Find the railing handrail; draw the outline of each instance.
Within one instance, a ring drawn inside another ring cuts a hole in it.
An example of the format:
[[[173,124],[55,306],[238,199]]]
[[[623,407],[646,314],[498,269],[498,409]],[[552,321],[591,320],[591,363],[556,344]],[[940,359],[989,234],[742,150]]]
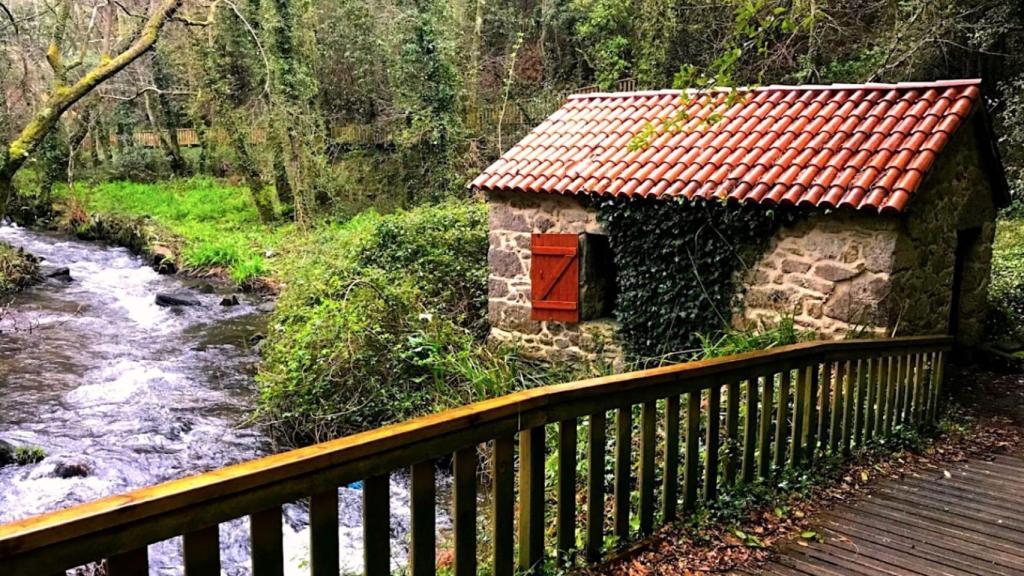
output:
[[[0,525],[0,559],[22,555],[64,542],[86,538],[173,513],[185,513],[198,507],[232,499],[243,499],[252,491],[278,484],[306,480],[340,466],[380,458],[393,470],[433,456],[417,450],[396,455],[397,451],[447,438],[448,442],[434,451],[441,452],[495,438],[497,427],[509,433],[619,405],[624,394],[630,404],[664,393],[663,385],[679,386],[691,381],[693,390],[705,389],[732,375],[749,375],[814,356],[824,361],[843,360],[860,353],[900,354],[915,350],[948,350],[953,342],[948,335],[883,339],[808,342],[764,350],[530,389],[402,422],[377,429],[117,495],[54,512]],[[360,474],[376,473],[374,469],[359,469]],[[238,512],[229,507],[222,515]]]

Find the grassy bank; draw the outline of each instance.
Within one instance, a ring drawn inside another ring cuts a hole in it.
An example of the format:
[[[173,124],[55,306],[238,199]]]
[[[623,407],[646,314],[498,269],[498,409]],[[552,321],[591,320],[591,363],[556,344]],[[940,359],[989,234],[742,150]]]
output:
[[[103,226],[119,219],[131,221],[129,225],[143,227],[150,243],[158,243],[174,249],[180,265],[187,270],[224,269],[235,283],[243,284],[268,275],[271,271],[268,254],[272,255],[291,229],[290,225],[269,226],[260,223],[258,214],[247,189],[208,178],[189,178],[148,184],[120,181],[77,186],[73,192],[64,191],[65,216],[76,232],[86,236],[98,225]]]
[[[38,265],[36,259],[22,251],[14,248],[7,244],[0,242],[0,295],[12,293],[30,285],[38,279]]]
[[[365,212],[343,224],[324,226],[306,235],[295,234],[282,249],[278,270],[283,289],[271,321],[258,380],[260,389],[259,417],[287,444],[302,444],[348,434],[410,417],[539,384],[567,379],[571,375],[519,359],[514,350],[490,347],[484,343],[486,331],[487,224],[483,203],[451,201],[387,215]]]
[[[996,235],[993,249],[992,278],[989,294],[989,300],[992,308],[990,332],[991,336],[1001,344],[1014,348],[1024,344],[1024,288],[1024,218],[1004,218],[997,222]]]

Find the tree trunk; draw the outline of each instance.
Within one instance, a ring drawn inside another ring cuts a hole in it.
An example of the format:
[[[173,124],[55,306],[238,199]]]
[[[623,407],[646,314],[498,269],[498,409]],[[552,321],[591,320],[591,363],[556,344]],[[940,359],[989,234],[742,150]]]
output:
[[[0,221],[7,213],[7,207],[14,193],[13,186],[13,176],[16,169],[10,169],[10,161],[6,150],[0,148]]]
[[[63,65],[60,61],[60,46],[51,45],[47,57],[55,74],[55,83],[43,105],[10,143],[3,147],[2,173],[0,177],[0,194],[3,198],[0,202],[0,217],[4,216],[12,191],[11,182],[14,174],[31,155],[68,109],[101,84],[136,60],[155,44],[162,28],[179,9],[183,0],[162,0],[150,15],[139,34],[129,46],[115,57],[105,60],[87,72],[75,84],[63,85]]]
[[[8,204],[13,196],[14,192],[12,178],[9,176],[0,175],[0,219],[2,219],[7,213]]]
[[[176,135],[173,138],[168,134],[175,131],[175,127],[171,126],[162,126],[157,117],[153,109],[148,91],[143,96],[145,113],[158,144],[163,151],[173,174],[180,177],[186,175],[187,170],[187,166],[185,161],[178,146]]]
[[[288,175],[286,165],[284,161],[284,151],[282,146],[278,146],[275,151],[274,158],[274,167],[275,189],[280,204],[294,206],[294,196],[291,184]]]
[[[244,177],[257,210],[261,223],[271,223],[275,218],[273,204],[263,192],[266,185],[259,171],[246,146],[247,134],[240,130],[231,130],[232,140],[234,144],[236,156],[240,170]]]

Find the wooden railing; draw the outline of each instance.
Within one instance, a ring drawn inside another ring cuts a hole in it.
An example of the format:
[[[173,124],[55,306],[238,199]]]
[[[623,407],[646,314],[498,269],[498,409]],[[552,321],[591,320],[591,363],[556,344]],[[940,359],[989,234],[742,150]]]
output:
[[[218,523],[247,515],[251,518],[252,566],[255,576],[282,574],[282,504],[309,498],[312,574],[338,576],[338,487],[363,480],[365,572],[372,575],[390,574],[389,474],[404,469],[411,475],[411,514],[410,573],[419,576],[436,573],[435,462],[454,454],[452,500],[454,575],[475,574],[478,567],[478,471],[481,447],[491,450],[489,487],[493,507],[486,561],[498,576],[539,568],[555,553],[560,561],[597,561],[610,534],[622,541],[652,533],[656,525],[672,521],[735,484],[769,478],[784,468],[800,466],[826,454],[844,454],[906,427],[932,422],[937,415],[945,352],[952,346],[948,336],[805,343],[764,351],[533,389],[339,439],[0,526],[0,567],[9,575],[46,575],[106,557],[110,576],[146,574],[148,544],[183,534],[184,565],[187,576],[219,575]],[[585,515],[577,508],[577,426],[586,419],[586,443]],[[546,427],[557,427],[555,498],[545,495]],[[610,495],[606,488],[606,445],[609,411],[614,413],[614,461]],[[639,468],[634,481],[634,407],[639,417]],[[553,503],[553,541],[549,541],[545,511]],[[582,529],[582,551],[577,555],[577,529]],[[611,496],[610,517],[606,523],[606,496]],[[630,532],[631,516],[638,520],[638,532]],[[660,488],[655,486],[656,468],[661,470]]]

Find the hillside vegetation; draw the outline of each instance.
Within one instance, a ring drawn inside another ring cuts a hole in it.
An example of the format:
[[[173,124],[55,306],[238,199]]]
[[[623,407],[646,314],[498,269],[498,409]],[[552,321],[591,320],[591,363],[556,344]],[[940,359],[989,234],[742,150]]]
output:
[[[484,203],[453,201],[385,215],[367,211],[345,223],[321,227],[308,234],[293,234],[283,246],[279,272],[284,288],[270,322],[258,383],[260,388],[259,417],[289,443],[303,443],[348,434],[428,412],[506,393],[519,388],[568,377],[565,371],[537,366],[520,360],[512,349],[494,348],[484,343],[486,332],[487,223]]]

